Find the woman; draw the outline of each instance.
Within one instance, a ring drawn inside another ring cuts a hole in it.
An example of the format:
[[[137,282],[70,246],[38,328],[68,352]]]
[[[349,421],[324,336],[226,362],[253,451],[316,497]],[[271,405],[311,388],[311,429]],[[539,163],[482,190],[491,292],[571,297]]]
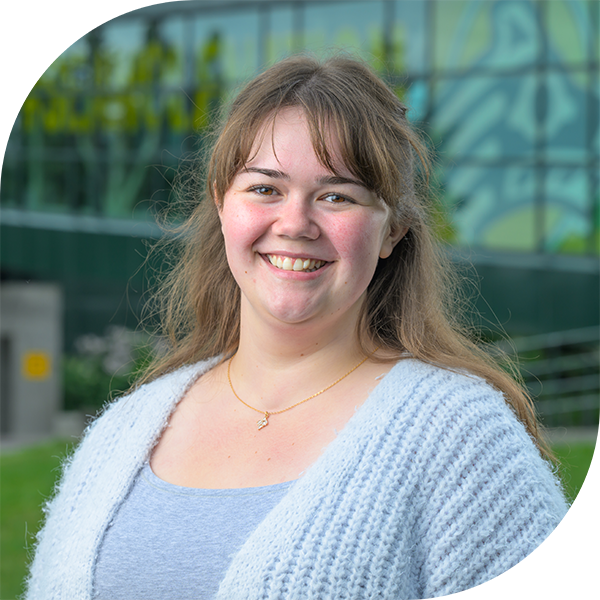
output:
[[[205,196],[187,222],[180,261],[164,284],[164,319],[172,348],[133,393],[113,403],[89,430],[65,472],[41,534],[30,577],[28,598],[221,598],[429,598],[461,591],[493,578],[523,559],[549,535],[568,510],[559,485],[541,452],[545,452],[529,402],[521,389],[460,331],[449,302],[446,264],[434,249],[425,204],[418,198],[418,174],[427,175],[426,152],[406,119],[404,107],[389,88],[360,62],[338,57],[321,64],[307,57],[292,57],[272,67],[249,84],[236,99],[214,145],[207,172]]]

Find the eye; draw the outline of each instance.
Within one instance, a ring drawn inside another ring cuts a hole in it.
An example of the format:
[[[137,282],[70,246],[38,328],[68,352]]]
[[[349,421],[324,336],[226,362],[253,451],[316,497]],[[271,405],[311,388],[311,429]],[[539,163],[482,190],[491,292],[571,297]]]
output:
[[[257,185],[259,186],[255,186],[251,187],[249,191],[254,192],[260,195],[265,196],[271,196],[275,194],[275,189],[269,186],[261,185]]]
[[[334,204],[353,203],[353,200],[350,198],[337,193],[329,193],[321,197],[321,199]]]

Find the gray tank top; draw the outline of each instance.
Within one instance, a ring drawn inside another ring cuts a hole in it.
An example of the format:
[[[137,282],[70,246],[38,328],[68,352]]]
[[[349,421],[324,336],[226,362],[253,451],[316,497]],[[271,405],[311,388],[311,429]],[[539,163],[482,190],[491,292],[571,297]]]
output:
[[[233,557],[257,526],[285,495],[293,482],[262,487],[234,489],[201,489],[181,487],[165,482],[158,478],[147,463],[140,472],[129,494],[105,532],[96,562],[94,581],[94,600],[190,600],[213,599]]]

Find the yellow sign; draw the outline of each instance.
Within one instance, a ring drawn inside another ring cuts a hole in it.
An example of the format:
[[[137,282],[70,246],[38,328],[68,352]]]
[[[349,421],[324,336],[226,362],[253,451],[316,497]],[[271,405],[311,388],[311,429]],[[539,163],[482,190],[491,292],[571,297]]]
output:
[[[24,353],[22,360],[22,371],[24,378],[32,380],[45,380],[51,375],[51,357],[48,352],[37,350],[32,350]]]

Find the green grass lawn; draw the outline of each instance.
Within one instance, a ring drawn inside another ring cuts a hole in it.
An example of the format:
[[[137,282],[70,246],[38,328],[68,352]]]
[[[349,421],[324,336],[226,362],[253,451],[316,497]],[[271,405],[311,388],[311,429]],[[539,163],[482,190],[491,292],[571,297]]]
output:
[[[41,505],[51,493],[56,479],[60,473],[59,466],[63,457],[67,454],[72,445],[61,440],[15,452],[4,453],[0,459],[0,532],[0,600],[13,600],[22,592],[21,588],[28,554],[27,548],[31,546],[42,516]]]
[[[73,445],[61,440],[50,443],[3,455],[1,459],[0,483],[1,527],[0,554],[0,600],[14,600],[22,591],[22,582],[25,575],[28,552],[42,517],[40,505],[51,493],[56,477],[60,474],[59,465],[62,459],[70,450]],[[574,500],[582,485],[588,470],[594,450],[594,443],[582,442],[552,447],[561,462],[561,475],[570,499]]]

